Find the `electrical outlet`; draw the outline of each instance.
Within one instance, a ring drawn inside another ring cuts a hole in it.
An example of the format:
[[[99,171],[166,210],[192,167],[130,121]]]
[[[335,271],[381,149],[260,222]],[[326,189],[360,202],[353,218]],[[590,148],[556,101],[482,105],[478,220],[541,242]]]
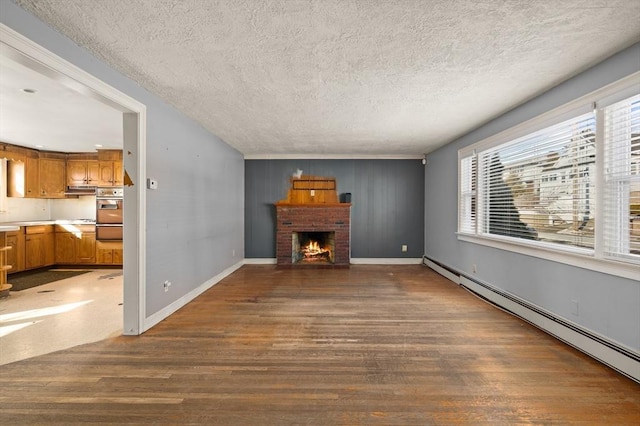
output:
[[[401,247],[401,251],[403,252],[407,252],[408,250],[408,246],[406,245],[402,245]]]
[[[164,291],[167,292],[168,292],[170,285],[171,287],[171,282],[167,280],[167,281],[164,282]]]
[[[572,315],[579,316],[579,302],[576,300],[571,300],[571,313]]]
[[[235,249],[232,249],[232,257],[235,257]]]
[[[474,262],[474,264],[472,264],[472,271],[473,273],[477,273],[477,266]]]

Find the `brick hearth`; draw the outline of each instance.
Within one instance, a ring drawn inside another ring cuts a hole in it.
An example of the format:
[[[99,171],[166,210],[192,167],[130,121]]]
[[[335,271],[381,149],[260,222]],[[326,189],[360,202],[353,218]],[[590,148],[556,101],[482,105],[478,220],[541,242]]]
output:
[[[292,232],[335,232],[335,241],[334,266],[348,266],[350,262],[350,203],[312,204],[300,204],[276,203],[277,215],[277,230],[276,243],[277,265],[292,265]]]

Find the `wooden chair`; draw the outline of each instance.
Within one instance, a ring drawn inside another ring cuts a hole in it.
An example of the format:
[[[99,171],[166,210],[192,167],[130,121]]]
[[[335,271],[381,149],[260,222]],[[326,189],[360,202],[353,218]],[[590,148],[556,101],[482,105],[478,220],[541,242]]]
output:
[[[7,279],[8,271],[13,267],[7,264],[8,258],[8,251],[13,248],[10,246],[0,247],[0,297],[5,297],[9,296],[9,292],[13,285],[7,283]]]

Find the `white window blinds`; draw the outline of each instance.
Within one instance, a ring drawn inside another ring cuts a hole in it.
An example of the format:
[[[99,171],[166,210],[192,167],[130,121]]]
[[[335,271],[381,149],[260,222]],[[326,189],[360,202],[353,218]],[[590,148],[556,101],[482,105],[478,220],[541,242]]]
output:
[[[479,226],[482,233],[531,240],[536,240],[572,246],[592,248],[594,239],[595,165],[595,114],[587,113],[504,144],[479,153],[479,176],[482,214]]]
[[[604,256],[622,259],[640,259],[640,94],[604,108],[604,179],[605,180],[603,234]]]
[[[476,233],[476,184],[477,180],[476,176],[477,164],[475,155],[470,155],[460,159],[460,184],[459,207],[459,232],[466,233]]]

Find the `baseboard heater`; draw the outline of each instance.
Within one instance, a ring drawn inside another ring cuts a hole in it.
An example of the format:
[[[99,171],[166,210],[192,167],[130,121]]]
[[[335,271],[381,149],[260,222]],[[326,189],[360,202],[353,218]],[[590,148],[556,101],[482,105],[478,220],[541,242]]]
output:
[[[460,285],[489,302],[524,320],[542,330],[610,367],[640,384],[640,355],[605,338],[589,330],[585,329],[505,291],[471,277],[424,255],[423,264],[450,280]]]

